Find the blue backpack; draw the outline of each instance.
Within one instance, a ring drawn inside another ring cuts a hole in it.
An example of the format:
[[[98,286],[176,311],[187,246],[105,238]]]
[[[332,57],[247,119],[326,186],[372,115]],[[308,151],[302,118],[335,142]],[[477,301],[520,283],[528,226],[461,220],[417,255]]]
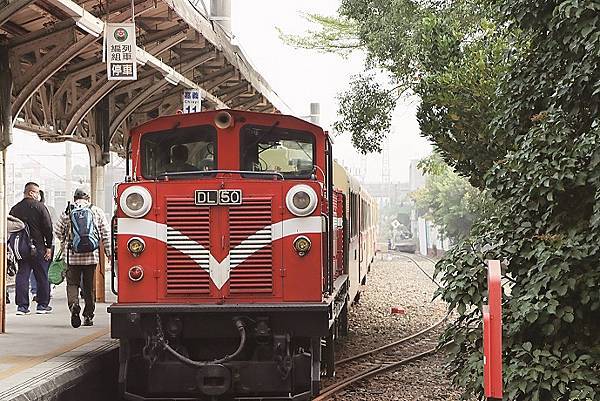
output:
[[[30,259],[35,256],[37,252],[35,246],[32,241],[29,228],[27,224],[25,224],[24,228],[16,232],[10,233],[8,241],[8,246],[14,257],[17,261]]]
[[[87,206],[79,207],[75,206],[70,212],[69,216],[71,225],[72,240],[71,249],[76,253],[88,253],[98,249],[100,240],[98,230],[94,222],[94,214],[91,208]]]

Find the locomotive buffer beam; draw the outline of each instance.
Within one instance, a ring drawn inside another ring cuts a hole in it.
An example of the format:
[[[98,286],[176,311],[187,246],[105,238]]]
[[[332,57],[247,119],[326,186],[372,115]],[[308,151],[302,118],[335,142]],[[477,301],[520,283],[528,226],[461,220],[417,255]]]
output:
[[[319,339],[331,337],[332,327],[329,323],[334,315],[334,296],[325,302],[315,303],[210,305],[204,304],[179,304],[171,305],[126,304],[110,305],[112,336],[121,340],[119,387],[125,400],[139,400],[152,401],[165,394],[179,394],[174,400],[199,399],[196,397],[230,397],[234,400],[309,400],[318,385],[320,353]],[[248,335],[245,345],[236,326],[244,326],[244,333]],[[135,378],[135,373],[147,369],[146,379]],[[256,387],[256,383],[261,383],[259,396],[250,390]],[[157,333],[157,322],[162,322],[162,327]],[[164,346],[166,338],[171,351]],[[237,347],[239,351],[231,354]]]

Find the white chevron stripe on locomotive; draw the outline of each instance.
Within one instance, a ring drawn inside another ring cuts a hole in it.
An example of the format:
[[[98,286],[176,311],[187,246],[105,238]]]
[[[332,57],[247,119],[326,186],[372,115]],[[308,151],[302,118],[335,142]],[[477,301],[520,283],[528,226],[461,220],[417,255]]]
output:
[[[171,246],[189,257],[201,268],[208,272],[215,286],[220,289],[229,279],[231,270],[242,263],[253,254],[271,242],[288,236],[323,232],[325,225],[322,217],[318,216],[293,218],[266,226],[250,236],[229,251],[228,255],[219,263],[207,248],[184,234],[164,224],[144,219],[124,218],[118,218],[118,234],[142,236],[155,239]]]

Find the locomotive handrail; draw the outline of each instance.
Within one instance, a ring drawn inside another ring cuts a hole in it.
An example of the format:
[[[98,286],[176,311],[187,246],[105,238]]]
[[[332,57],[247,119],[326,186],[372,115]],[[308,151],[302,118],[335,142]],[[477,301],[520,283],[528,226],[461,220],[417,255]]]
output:
[[[118,296],[118,291],[115,286],[115,276],[116,278],[115,269],[116,256],[115,253],[115,248],[116,237],[114,227],[117,217],[115,213],[111,219],[111,264],[111,291],[114,295]]]
[[[286,178],[280,173],[278,172],[249,171],[241,170],[200,170],[198,171],[172,172],[163,172],[157,176],[158,179],[165,178],[172,176],[202,175],[207,175],[228,173],[239,174],[258,175],[271,176],[275,176],[283,180]]]

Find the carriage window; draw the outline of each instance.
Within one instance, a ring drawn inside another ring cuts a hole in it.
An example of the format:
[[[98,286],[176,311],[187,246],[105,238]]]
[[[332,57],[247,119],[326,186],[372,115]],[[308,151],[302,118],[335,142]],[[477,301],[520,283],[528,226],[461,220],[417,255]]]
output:
[[[171,131],[165,131],[154,133],[144,134],[141,139],[141,152],[142,176],[147,179],[155,179],[164,172],[174,172],[181,173],[213,170],[217,169],[216,148],[216,129],[211,126],[200,126],[196,127],[178,129]],[[184,173],[170,178],[186,177]]]
[[[314,171],[315,137],[309,132],[290,130],[276,127],[262,126],[246,126],[241,129],[240,152],[240,164],[241,170],[248,171],[275,172],[281,173],[286,178],[309,178]]]

